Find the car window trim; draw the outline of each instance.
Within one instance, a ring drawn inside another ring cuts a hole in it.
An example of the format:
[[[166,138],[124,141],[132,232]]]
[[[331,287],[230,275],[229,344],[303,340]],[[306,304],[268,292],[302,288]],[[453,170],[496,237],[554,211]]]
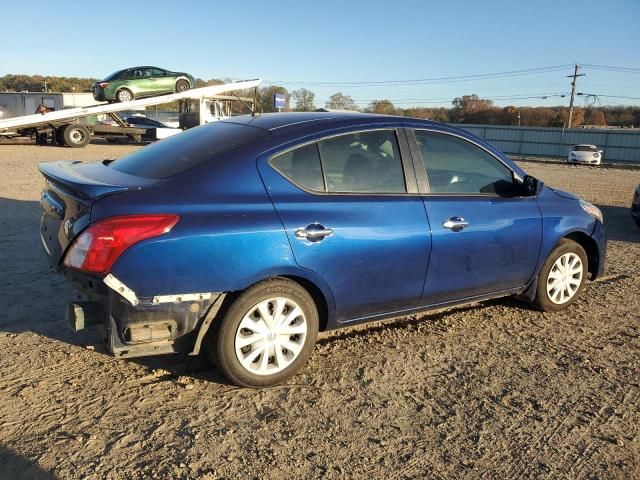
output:
[[[425,164],[415,136],[415,130],[423,131],[458,138],[479,148],[488,154],[500,163],[511,173],[512,181],[523,180],[515,170],[492,152],[482,145],[464,136],[459,134],[426,127],[405,127],[411,131],[411,135],[406,135],[409,139],[412,151],[417,157],[417,163],[414,159],[414,165],[419,164],[416,167],[419,180],[418,183],[422,190],[422,195],[427,196],[485,197],[505,198],[495,193],[479,193],[443,192],[432,192],[429,185]],[[519,198],[519,196],[509,198]]]
[[[397,126],[387,127],[365,128],[361,130],[352,130],[335,133],[291,146],[268,156],[266,162],[275,172],[286,180],[307,193],[320,196],[383,196],[387,197],[410,196],[420,196],[421,194],[416,187],[416,192],[409,192],[409,181],[406,175],[411,175],[412,169],[407,171],[403,158],[403,150],[401,146],[403,138],[406,142],[406,137],[400,135],[399,131],[404,128]],[[400,192],[387,193],[378,192],[328,192],[326,182],[319,145],[319,142],[333,138],[346,135],[373,131],[393,131],[396,135],[401,163],[403,170],[406,192]],[[324,187],[324,191],[312,190],[300,184],[280,171],[271,163],[274,158],[294,150],[308,145],[313,143],[316,144],[320,161]],[[408,153],[405,145],[404,153]]]

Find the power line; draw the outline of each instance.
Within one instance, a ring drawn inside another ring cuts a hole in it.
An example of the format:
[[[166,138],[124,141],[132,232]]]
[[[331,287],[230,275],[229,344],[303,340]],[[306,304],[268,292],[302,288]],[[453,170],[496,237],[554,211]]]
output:
[[[599,70],[605,70],[618,72],[638,74],[640,73],[640,68],[630,67],[609,66],[607,65],[585,64],[580,64],[584,67]]]
[[[427,84],[448,83],[516,77],[548,73],[564,70],[571,66],[571,64],[561,65],[500,72],[468,75],[415,79],[397,80],[362,81],[354,82],[341,81],[331,82],[303,81],[266,80],[267,83],[276,84],[309,86],[356,87],[368,87],[394,85],[418,85]]]
[[[367,105],[374,101],[386,100],[395,104],[409,103],[413,103],[417,105],[424,104],[439,104],[452,102],[453,98],[449,97],[442,97],[444,98],[430,99],[408,98],[387,98],[365,99],[352,99],[353,102],[358,105]],[[563,98],[569,95],[568,93],[541,93],[539,94],[528,94],[501,96],[493,96],[489,98],[481,97],[481,99],[495,101],[515,100],[538,99]],[[320,98],[315,101],[321,103],[325,103],[330,100]]]

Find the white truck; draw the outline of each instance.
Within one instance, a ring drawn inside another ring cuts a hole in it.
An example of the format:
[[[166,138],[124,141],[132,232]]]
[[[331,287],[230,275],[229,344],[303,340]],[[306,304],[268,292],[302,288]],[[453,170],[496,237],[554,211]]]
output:
[[[37,139],[50,138],[54,144],[77,148],[86,146],[94,135],[107,137],[124,136],[137,137],[147,134],[149,129],[131,126],[118,116],[117,112],[179,101],[186,106],[185,117],[188,121],[185,128],[215,121],[230,114],[223,105],[226,100],[238,100],[248,105],[253,100],[235,96],[225,96],[221,94],[256,88],[261,84],[260,78],[192,89],[187,91],[119,103],[106,103],[85,107],[74,108],[4,119],[0,118],[0,137],[33,136]],[[91,125],[80,123],[80,119],[99,114],[110,115],[117,125]]]

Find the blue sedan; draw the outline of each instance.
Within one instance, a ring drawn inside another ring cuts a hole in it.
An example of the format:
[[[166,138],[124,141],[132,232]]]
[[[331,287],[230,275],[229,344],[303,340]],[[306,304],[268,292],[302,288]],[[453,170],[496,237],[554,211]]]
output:
[[[102,324],[108,351],[121,358],[178,352],[196,354],[205,347],[220,370],[237,385],[260,387],[282,382],[304,365],[312,351],[318,332],[438,308],[513,295],[545,311],[559,311],[575,301],[588,278],[596,279],[604,270],[606,243],[602,214],[597,207],[571,194],[544,186],[490,145],[467,132],[439,123],[407,118],[351,113],[285,113],[231,118],[187,131],[114,161],[42,163],[39,167],[47,181],[42,196],[41,240],[51,263],[65,274],[86,300],[70,303],[68,317],[76,330]]]

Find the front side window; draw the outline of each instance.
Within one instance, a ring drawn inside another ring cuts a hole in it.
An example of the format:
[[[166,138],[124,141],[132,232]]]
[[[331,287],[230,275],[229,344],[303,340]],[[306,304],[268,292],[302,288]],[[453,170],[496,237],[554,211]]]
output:
[[[328,192],[343,193],[406,193],[404,175],[395,130],[378,130],[372,131],[360,132],[337,136],[318,142],[324,175]]]
[[[514,188],[512,173],[503,163],[481,148],[463,139],[450,135],[420,130],[414,130],[415,136],[425,168],[429,182],[430,192],[435,193],[486,194],[509,194]]]
[[[317,144],[312,143],[281,154],[275,157],[270,160],[271,165],[280,173],[302,187],[312,190],[321,191],[325,191],[321,164]]]

